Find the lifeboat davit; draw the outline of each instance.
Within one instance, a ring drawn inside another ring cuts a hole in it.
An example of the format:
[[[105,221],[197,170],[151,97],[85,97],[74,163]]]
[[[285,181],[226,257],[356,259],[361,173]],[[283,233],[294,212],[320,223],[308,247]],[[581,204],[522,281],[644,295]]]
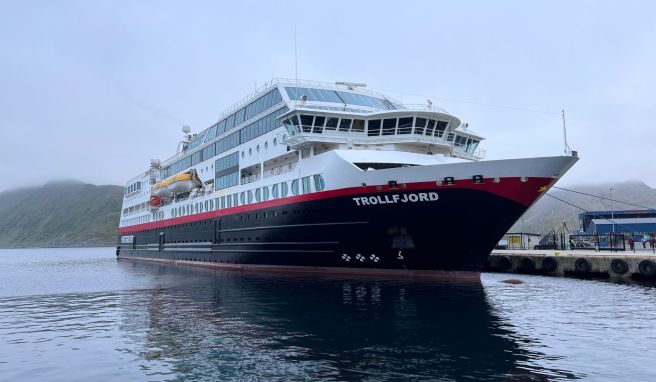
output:
[[[169,179],[169,183],[167,187],[170,192],[176,194],[186,193],[191,191],[193,187],[195,182],[195,178],[193,172],[183,172],[176,175]]]
[[[169,185],[171,181],[170,179],[165,179],[153,185],[152,190],[153,195],[154,195],[160,198],[166,198],[171,196],[172,192],[167,188]]]

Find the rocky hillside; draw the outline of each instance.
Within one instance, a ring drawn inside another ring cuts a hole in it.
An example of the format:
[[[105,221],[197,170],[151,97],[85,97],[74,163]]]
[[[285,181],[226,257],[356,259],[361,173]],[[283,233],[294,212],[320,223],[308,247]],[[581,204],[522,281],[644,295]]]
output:
[[[545,195],[532,207],[526,212],[523,218],[523,224],[521,219],[511,228],[511,232],[519,232],[523,230],[522,225],[526,232],[545,233],[562,225],[564,220],[573,232],[578,229],[578,214],[583,211],[553,198]],[[613,209],[618,210],[640,208],[620,203],[619,201],[624,201],[651,208],[656,208],[656,190],[641,182],[624,182],[611,185],[605,184],[569,186],[565,188],[603,197],[609,198],[610,188],[613,187]],[[556,189],[551,189],[549,194],[589,211],[598,210],[611,210],[610,201]]]
[[[123,187],[111,185],[99,186],[71,181],[64,182],[51,182],[40,187],[16,189],[0,193],[0,247],[38,247],[61,246],[90,246],[111,245],[116,242],[117,230],[122,199]]]

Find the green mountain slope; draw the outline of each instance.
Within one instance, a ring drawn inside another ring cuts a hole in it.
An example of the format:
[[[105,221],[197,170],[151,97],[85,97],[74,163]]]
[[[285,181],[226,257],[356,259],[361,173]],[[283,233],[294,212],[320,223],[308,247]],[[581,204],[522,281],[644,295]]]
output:
[[[572,231],[576,231],[578,227],[578,214],[583,211],[553,198],[545,195],[525,213],[523,217],[511,228],[510,232],[521,232],[546,233],[561,226],[564,220]],[[651,208],[656,208],[656,190],[641,182],[624,182],[616,184],[579,185],[565,188],[607,198],[610,198],[610,188],[613,187],[613,210],[620,210],[641,209],[617,201],[623,201]],[[547,193],[589,211],[604,210],[611,210],[611,201],[556,189],[552,189]]]
[[[52,182],[40,187],[11,190],[0,193],[0,247],[70,246],[84,246],[113,245],[116,241],[118,224],[122,199],[123,187],[111,185],[98,186],[69,181],[66,182]]]

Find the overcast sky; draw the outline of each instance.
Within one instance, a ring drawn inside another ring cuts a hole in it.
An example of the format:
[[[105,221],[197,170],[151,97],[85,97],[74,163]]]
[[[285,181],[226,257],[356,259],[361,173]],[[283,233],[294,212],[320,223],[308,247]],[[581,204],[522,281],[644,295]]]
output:
[[[98,184],[120,184],[148,167],[150,158],[164,159],[174,154],[183,123],[198,132],[216,121],[221,111],[273,77],[294,77],[294,27],[297,31],[298,78],[328,81],[344,80],[362,82],[405,102],[424,102],[427,98],[470,124],[471,129],[487,137],[482,146],[490,159],[562,154],[561,108],[566,110],[570,146],[582,157],[563,183],[616,182],[635,178],[656,187],[656,7],[653,2],[555,1],[466,1],[384,2],[331,1],[321,5],[315,1],[226,2],[222,1],[0,1],[0,190],[43,183],[52,179],[71,178]],[[518,110],[542,110],[553,114]]]

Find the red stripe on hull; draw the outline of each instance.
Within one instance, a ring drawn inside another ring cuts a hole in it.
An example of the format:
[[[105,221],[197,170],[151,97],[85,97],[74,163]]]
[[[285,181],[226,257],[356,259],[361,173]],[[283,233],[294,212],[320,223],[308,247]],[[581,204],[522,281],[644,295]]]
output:
[[[427,182],[405,183],[405,189],[401,183],[398,188],[392,189],[387,184],[345,188],[294,196],[234,207],[191,215],[167,219],[159,221],[119,228],[119,233],[123,235],[147,230],[156,229],[223,216],[265,208],[282,206],[301,202],[367,194],[377,194],[394,193],[408,191],[433,189],[438,191],[442,189],[469,189],[482,191],[494,194],[516,202],[527,207],[537,200],[541,194],[541,190],[545,185],[547,189],[558,179],[552,178],[529,178],[523,181],[518,177],[501,178],[500,183],[496,183],[490,178],[484,179],[482,183],[476,184],[470,179],[455,180],[452,185],[443,185],[437,186],[435,181]]]
[[[439,280],[472,283],[480,283],[480,272],[460,271],[426,270],[388,269],[366,268],[331,267],[296,266],[241,264],[211,263],[207,262],[150,258],[131,256],[120,256],[120,259],[136,260],[141,261],[162,263],[176,265],[185,265],[190,266],[225,270],[270,273],[285,273],[301,275],[336,275],[381,278],[389,279],[398,278],[406,279],[409,278]]]

